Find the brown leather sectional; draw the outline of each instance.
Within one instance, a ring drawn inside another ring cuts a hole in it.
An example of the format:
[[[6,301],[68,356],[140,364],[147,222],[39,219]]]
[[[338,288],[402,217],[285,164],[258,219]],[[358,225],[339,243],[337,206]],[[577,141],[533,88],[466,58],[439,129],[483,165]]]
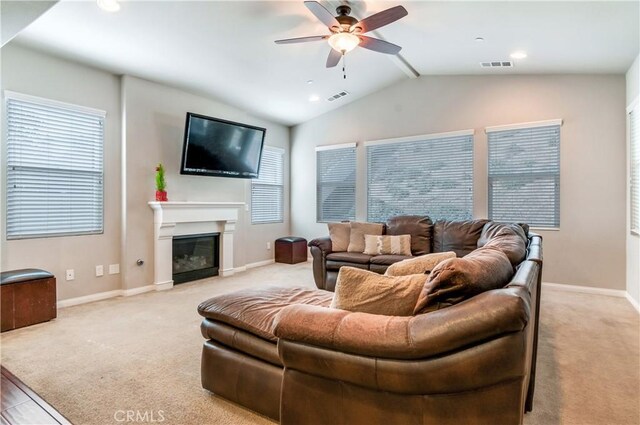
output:
[[[482,293],[451,307],[410,317],[395,317],[351,312],[328,308],[334,293],[321,289],[268,287],[240,291],[215,297],[202,303],[197,309],[204,318],[201,328],[205,340],[202,356],[202,386],[218,395],[286,424],[443,424],[482,423],[521,424],[525,410],[531,410],[534,390],[540,286],[542,266],[542,242],[540,236],[527,232],[525,258],[517,264],[511,282],[503,288]],[[478,244],[486,220],[463,222],[438,222],[430,225],[429,249],[434,252],[453,250],[460,256]],[[332,262],[330,250],[317,257]],[[312,248],[326,243],[326,239],[309,242]],[[491,243],[492,233],[487,233],[480,244]],[[323,269],[314,263],[314,278]],[[386,230],[395,231],[391,219]],[[366,269],[376,264],[369,259]]]

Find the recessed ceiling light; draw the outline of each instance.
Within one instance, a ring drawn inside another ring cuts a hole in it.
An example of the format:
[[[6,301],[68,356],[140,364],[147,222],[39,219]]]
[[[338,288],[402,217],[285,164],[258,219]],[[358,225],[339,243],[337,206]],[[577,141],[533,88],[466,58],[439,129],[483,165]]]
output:
[[[314,83],[314,80],[310,80],[312,79],[308,80],[307,79],[307,84],[309,84],[309,85]]]
[[[475,40],[477,42],[483,42],[486,40],[482,37],[476,37]]]
[[[312,95],[309,97],[309,101],[312,102],[316,102],[320,99],[318,95]]]
[[[516,51],[511,54],[510,57],[514,59],[523,59],[527,57],[527,53],[523,51]]]
[[[103,10],[109,12],[116,12],[120,10],[120,5],[118,1],[116,0],[97,0],[97,5]]]

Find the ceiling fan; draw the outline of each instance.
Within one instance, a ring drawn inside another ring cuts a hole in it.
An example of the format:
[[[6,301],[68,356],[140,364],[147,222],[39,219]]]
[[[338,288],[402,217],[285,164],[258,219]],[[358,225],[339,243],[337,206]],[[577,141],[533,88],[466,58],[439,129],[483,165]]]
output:
[[[336,8],[337,16],[333,16],[326,8],[316,1],[304,1],[305,5],[322,23],[326,25],[331,33],[330,35],[311,36],[279,40],[275,40],[275,44],[288,44],[327,40],[331,48],[326,64],[327,68],[335,67],[344,55],[358,46],[377,52],[395,55],[401,50],[400,46],[378,39],[362,35],[401,19],[409,13],[403,6],[396,6],[372,15],[359,21],[350,15],[352,9],[347,5],[341,5]]]

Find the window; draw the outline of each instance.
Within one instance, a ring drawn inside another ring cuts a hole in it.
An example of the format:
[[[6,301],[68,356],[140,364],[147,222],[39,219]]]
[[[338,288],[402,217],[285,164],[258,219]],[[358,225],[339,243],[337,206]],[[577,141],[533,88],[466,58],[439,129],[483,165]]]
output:
[[[252,224],[277,223],[283,223],[284,199],[284,150],[279,148],[265,147],[262,154],[259,173],[259,177],[251,181],[251,216]]]
[[[640,234],[640,111],[640,107],[636,105],[629,114],[630,155],[630,223],[631,231],[635,234]]]
[[[390,217],[407,214],[428,215],[433,219],[471,219],[473,212],[473,130],[466,131],[367,143],[367,220],[376,222],[385,221]]]
[[[29,238],[68,235],[95,234],[103,232],[103,148],[105,112],[5,91],[7,110],[7,198],[6,230],[8,239]]]
[[[561,119],[547,122],[487,128],[488,139],[489,183],[489,218],[497,221],[522,222],[534,227],[547,228],[558,228],[560,224],[560,134]]]
[[[355,195],[356,173],[356,144],[346,144],[342,145],[316,147],[317,165],[317,222],[334,222],[346,220],[355,220]]]

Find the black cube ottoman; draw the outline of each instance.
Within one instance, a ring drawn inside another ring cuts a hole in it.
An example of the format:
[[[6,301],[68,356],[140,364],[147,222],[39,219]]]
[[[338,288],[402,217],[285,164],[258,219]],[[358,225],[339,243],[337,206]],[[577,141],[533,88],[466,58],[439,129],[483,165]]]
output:
[[[275,262],[281,263],[294,264],[307,261],[307,242],[305,238],[290,236],[277,239],[275,242]]]

